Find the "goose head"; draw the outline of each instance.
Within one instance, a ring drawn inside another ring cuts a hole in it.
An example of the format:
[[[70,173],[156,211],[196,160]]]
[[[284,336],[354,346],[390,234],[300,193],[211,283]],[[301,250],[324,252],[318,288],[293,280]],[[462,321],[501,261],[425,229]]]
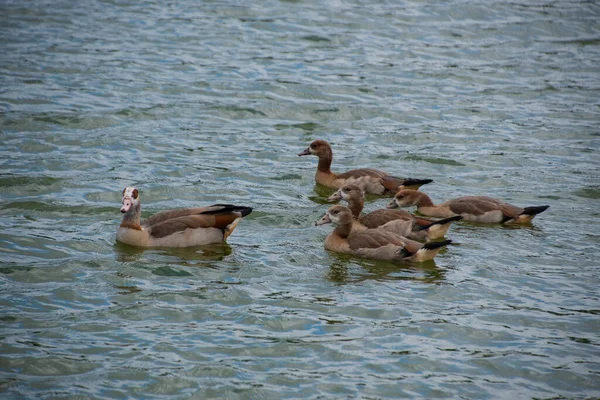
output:
[[[321,158],[326,158],[332,156],[332,151],[329,143],[323,140],[315,140],[309,145],[310,146],[298,154],[300,156],[311,155],[315,155]]]
[[[411,190],[405,189],[407,190],[402,190],[397,193],[392,200],[388,205],[387,208],[399,208],[397,207],[403,208],[410,207],[418,204],[420,198],[422,193],[415,190]]]
[[[328,197],[328,201],[332,202],[333,201],[344,200],[348,202],[360,200],[364,198],[364,193],[362,189],[358,186],[354,184],[346,184],[341,187],[332,195]]]
[[[121,210],[120,208],[121,213],[127,213],[131,211],[139,208],[140,204],[139,193],[138,189],[131,187],[126,187],[122,193],[122,205]]]
[[[353,218],[351,210],[347,207],[339,205],[336,205],[329,208],[321,219],[314,224],[317,225],[321,225],[331,223],[339,225],[352,224]]]

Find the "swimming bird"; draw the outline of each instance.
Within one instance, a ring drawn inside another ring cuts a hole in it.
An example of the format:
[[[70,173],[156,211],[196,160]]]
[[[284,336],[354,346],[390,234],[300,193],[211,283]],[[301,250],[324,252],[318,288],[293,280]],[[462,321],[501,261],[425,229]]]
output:
[[[341,205],[334,205],[328,209],[326,213],[315,225],[320,225],[332,223],[337,225],[333,231],[328,235],[325,241],[325,249],[334,252],[356,255],[367,258],[400,261],[415,261],[419,262],[433,259],[442,247],[447,246],[452,241],[431,242],[423,244],[406,238],[395,233],[382,229],[370,229],[358,231],[353,231],[353,217],[350,209]]]
[[[463,216],[455,216],[439,220],[432,220],[416,216],[404,210],[390,209],[379,209],[366,214],[361,214],[364,207],[364,202],[365,196],[363,191],[359,186],[352,184],[345,184],[327,199],[331,201],[343,200],[348,203],[348,207],[352,212],[354,219],[356,229],[365,228],[381,228],[397,232],[403,236],[418,240],[431,240],[444,237],[449,229],[452,222],[462,220]],[[392,221],[409,221],[408,230],[406,232],[406,226]]]
[[[437,205],[435,205],[429,196],[425,193],[413,190],[401,190],[395,196],[388,207],[392,208],[417,206],[417,211],[426,216],[444,218],[452,217],[459,215],[464,217],[464,220],[483,223],[529,223],[538,214],[549,208],[549,205],[527,207],[523,208],[513,205],[497,199],[485,196],[465,196],[456,198]]]
[[[317,183],[332,188],[338,188],[347,183],[353,183],[358,185],[366,192],[381,195],[385,193],[389,193],[393,194],[402,189],[406,188],[417,189],[424,184],[431,183],[432,179],[397,178],[377,169],[365,168],[357,169],[338,174],[332,172],[330,168],[333,160],[333,155],[331,147],[329,143],[323,140],[315,140],[310,144],[308,148],[298,154],[299,156],[314,155],[319,158],[315,179]]]
[[[126,187],[122,193],[122,207],[123,219],[117,231],[116,239],[120,242],[134,246],[145,247],[185,247],[224,242],[233,231],[242,217],[246,216],[252,212],[252,208],[225,204],[217,204],[206,207],[180,209],[161,212],[141,221],[141,206],[139,190],[133,187]]]

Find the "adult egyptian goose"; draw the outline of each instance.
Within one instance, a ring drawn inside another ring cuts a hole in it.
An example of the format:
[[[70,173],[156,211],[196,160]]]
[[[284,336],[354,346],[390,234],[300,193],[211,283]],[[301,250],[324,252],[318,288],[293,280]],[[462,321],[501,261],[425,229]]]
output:
[[[117,231],[116,239],[120,242],[133,246],[146,247],[185,247],[224,242],[233,231],[241,218],[251,213],[251,207],[220,204],[204,207],[173,210],[161,212],[141,221],[141,205],[139,191],[132,187],[126,187],[123,191],[121,213],[123,213],[123,220]]]
[[[396,195],[388,207],[406,207],[417,206],[417,211],[425,216],[446,218],[458,215],[463,216],[465,220],[474,222],[487,223],[529,223],[538,214],[546,210],[550,206],[546,205],[521,208],[491,197],[481,196],[467,196],[461,197],[447,201],[435,206],[430,197],[422,192],[411,190],[401,190]]]
[[[415,261],[419,262],[433,259],[442,247],[448,245],[452,241],[431,242],[424,244],[408,239],[395,233],[382,229],[370,229],[358,231],[353,231],[353,218],[351,210],[344,206],[336,205],[329,208],[326,213],[316,224],[321,225],[329,223],[338,224],[335,228],[327,237],[325,241],[325,249],[334,252],[357,255],[363,257],[376,259],[400,261]]]
[[[357,169],[338,174],[333,173],[330,169],[333,158],[332,150],[330,144],[323,140],[315,140],[310,144],[308,148],[298,154],[299,156],[314,155],[319,158],[315,179],[317,183],[332,188],[338,188],[347,183],[353,183],[363,188],[365,192],[381,195],[385,193],[389,193],[394,194],[398,191],[405,188],[417,189],[422,185],[433,182],[431,179],[423,179],[401,178],[391,176],[384,172],[375,169],[367,168]]]
[[[462,220],[463,216],[455,216],[435,221],[413,215],[407,211],[394,209],[379,209],[366,214],[361,215],[364,205],[365,196],[363,190],[355,184],[345,184],[327,199],[330,201],[344,200],[348,203],[348,207],[352,212],[355,223],[355,229],[361,229],[361,226],[368,229],[381,228],[396,232],[403,236],[418,240],[429,240],[438,239],[444,237],[449,229],[452,222]],[[408,231],[397,230],[399,229],[406,229],[406,225],[399,225],[397,221],[409,222]]]

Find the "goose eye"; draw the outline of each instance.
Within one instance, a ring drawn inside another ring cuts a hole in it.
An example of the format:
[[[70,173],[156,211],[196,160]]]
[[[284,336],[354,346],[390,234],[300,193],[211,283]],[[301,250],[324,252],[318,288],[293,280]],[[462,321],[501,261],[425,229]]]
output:
[[[133,199],[137,199],[138,197],[138,190],[136,189],[134,189],[132,193],[132,195]]]

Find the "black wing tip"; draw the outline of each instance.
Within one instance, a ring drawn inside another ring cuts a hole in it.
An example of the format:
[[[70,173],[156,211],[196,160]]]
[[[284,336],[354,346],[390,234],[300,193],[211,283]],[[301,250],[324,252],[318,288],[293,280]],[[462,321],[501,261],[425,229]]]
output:
[[[406,186],[423,185],[428,184],[433,182],[433,180],[431,179],[421,179],[407,178],[406,180],[405,178],[403,185]]]
[[[551,206],[548,205],[545,205],[541,206],[537,206],[525,207],[523,212],[520,214],[527,215],[536,215],[546,210]]]
[[[202,214],[219,214],[232,212],[236,212],[241,213],[242,217],[249,215],[253,210],[253,208],[245,206],[240,206],[229,204],[215,204],[211,207],[223,207],[217,210],[211,210],[203,212]]]
[[[464,217],[459,215],[431,222],[430,224],[422,226],[416,226],[416,231],[418,231],[425,230],[437,225],[442,225],[453,222],[459,221],[464,219]]]
[[[465,218],[462,216],[459,215],[439,220],[433,222],[430,226],[437,225],[442,225],[444,224],[462,220]]]
[[[382,178],[389,180],[392,179],[401,182],[401,185],[408,186],[421,185],[428,184],[433,182],[433,179],[427,179],[407,178],[403,178],[391,175],[387,175]]]
[[[240,213],[241,211],[242,217],[244,217],[250,214],[253,210],[253,208],[245,206],[238,206]]]
[[[389,191],[397,191],[400,187],[407,188],[412,188],[417,189],[421,186],[433,182],[433,179],[422,179],[406,178],[402,178],[390,175],[387,175],[382,178],[384,187]]]
[[[432,250],[440,248],[448,245],[452,243],[452,241],[450,240],[443,240],[445,241],[433,242],[429,242],[424,244],[422,248],[426,250]]]
[[[407,258],[413,255],[415,253],[412,253],[405,248],[402,248],[399,253],[399,255],[403,258]]]

